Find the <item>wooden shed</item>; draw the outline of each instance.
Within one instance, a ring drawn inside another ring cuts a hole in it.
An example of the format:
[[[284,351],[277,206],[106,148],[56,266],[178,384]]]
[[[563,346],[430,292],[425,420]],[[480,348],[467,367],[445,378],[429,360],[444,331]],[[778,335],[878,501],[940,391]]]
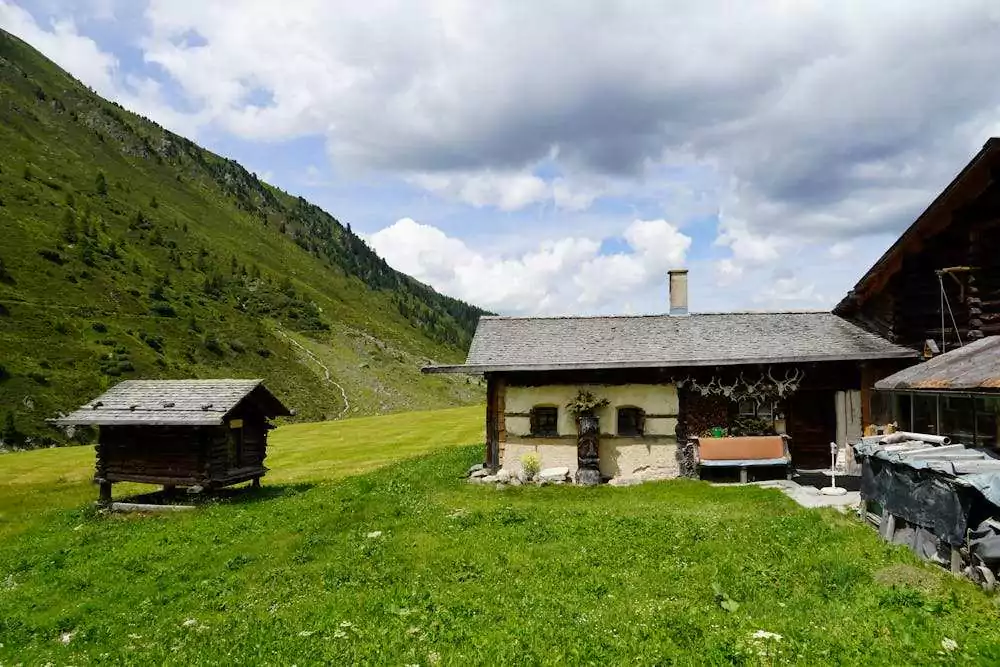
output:
[[[110,503],[114,482],[135,482],[162,485],[166,488],[185,487],[218,488],[250,480],[256,487],[267,470],[265,466],[267,431],[273,428],[268,419],[292,414],[258,379],[215,379],[211,380],[132,380],[122,382],[69,415],[52,421],[59,426],[99,426],[95,480],[100,486],[101,503]]]

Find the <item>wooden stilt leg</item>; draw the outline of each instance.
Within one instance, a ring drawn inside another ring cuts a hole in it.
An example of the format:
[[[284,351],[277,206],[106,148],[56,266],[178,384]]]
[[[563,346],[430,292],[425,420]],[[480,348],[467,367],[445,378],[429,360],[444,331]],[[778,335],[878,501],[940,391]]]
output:
[[[748,483],[748,472],[746,466],[740,468],[740,482],[744,484]]]
[[[260,477],[254,477],[251,484],[251,488],[258,489],[261,487]]]
[[[110,506],[112,499],[112,483],[108,481],[102,481],[99,483],[100,491],[99,501],[102,506]]]

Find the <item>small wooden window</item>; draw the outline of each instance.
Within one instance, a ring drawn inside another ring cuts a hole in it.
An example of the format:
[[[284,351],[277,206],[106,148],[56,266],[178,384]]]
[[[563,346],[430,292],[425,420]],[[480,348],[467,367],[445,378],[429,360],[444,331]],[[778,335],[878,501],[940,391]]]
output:
[[[558,408],[553,406],[537,406],[531,410],[531,434],[535,436],[558,436]]]
[[[621,436],[642,436],[644,432],[644,412],[641,408],[633,407],[620,407],[617,411],[617,434]]]
[[[777,404],[767,401],[760,403],[752,401],[745,400],[738,403],[738,415],[741,417],[753,417],[769,421],[783,418]]]

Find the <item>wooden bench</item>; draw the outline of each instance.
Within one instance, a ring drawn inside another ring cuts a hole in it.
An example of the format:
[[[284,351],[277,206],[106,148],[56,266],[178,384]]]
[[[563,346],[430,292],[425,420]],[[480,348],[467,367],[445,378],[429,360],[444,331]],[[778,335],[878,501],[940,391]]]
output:
[[[786,478],[791,479],[793,471],[788,446],[788,437],[783,435],[771,436],[724,437],[718,438],[707,437],[701,438],[693,438],[695,461],[700,472],[703,467],[738,467],[740,471],[740,483],[748,483],[748,467],[784,466],[786,470]]]

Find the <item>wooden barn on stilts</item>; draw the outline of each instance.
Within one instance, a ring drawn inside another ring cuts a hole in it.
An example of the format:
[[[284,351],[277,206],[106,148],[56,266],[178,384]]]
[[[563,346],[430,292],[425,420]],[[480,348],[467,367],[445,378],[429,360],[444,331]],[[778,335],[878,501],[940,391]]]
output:
[[[256,486],[267,471],[265,465],[267,433],[273,427],[268,420],[292,414],[259,380],[215,379],[211,380],[140,380],[124,381],[67,416],[52,420],[58,426],[99,426],[95,480],[100,486],[100,502],[111,503],[113,483],[134,482],[162,485],[166,489],[177,487],[219,488],[246,481]]]

